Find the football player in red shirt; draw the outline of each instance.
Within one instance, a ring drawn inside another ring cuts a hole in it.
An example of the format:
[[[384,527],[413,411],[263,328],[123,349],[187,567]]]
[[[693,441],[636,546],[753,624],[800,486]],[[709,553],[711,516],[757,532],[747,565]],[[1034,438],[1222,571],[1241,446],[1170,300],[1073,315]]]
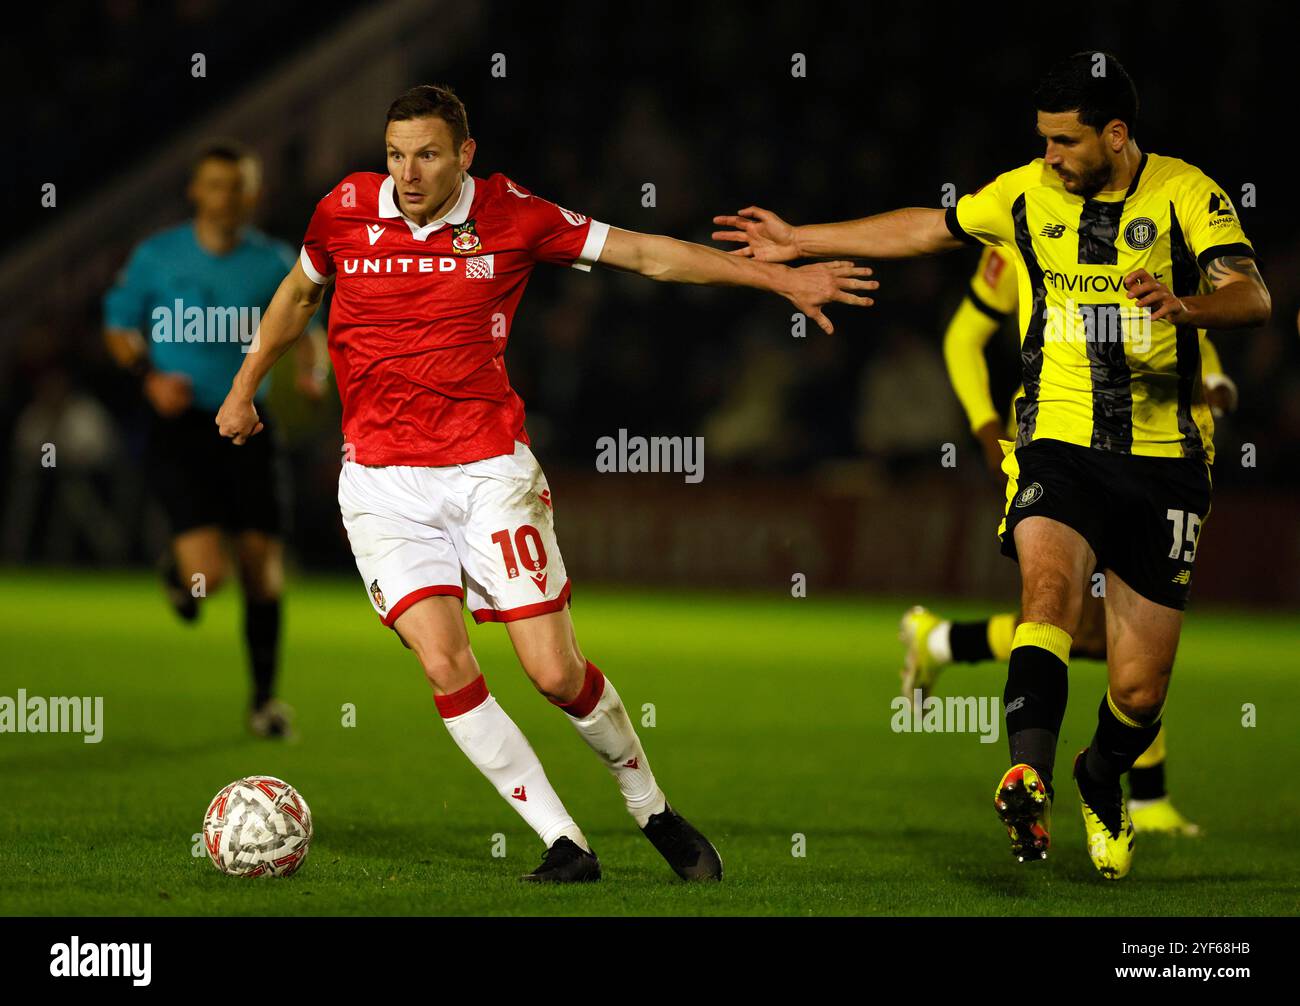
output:
[[[511,323],[534,263],[544,261],[587,270],[595,263],[662,281],[747,286],[779,293],[830,333],[822,306],[832,301],[869,306],[870,270],[841,261],[794,268],[744,259],[696,244],[613,228],[543,200],[500,174],[484,179],[468,175],[475,151],[462,102],[447,88],[422,86],[401,95],[387,111],[387,174],[351,174],[317,204],[299,259],[264,313],[255,351],[248,353],[216,420],[221,434],[240,445],[261,429],[252,394],[276,360],[300,336],[331,280],[335,281],[328,341],[343,407],[344,460],[339,485],[339,506],[359,570],[375,612],[418,657],[434,692],[436,705],[454,741],[548,846],[544,861],[526,880],[564,882],[599,880],[599,861],[553,789],[527,740],[490,694],[470,646],[460,606],[466,600],[476,622],[503,621],[528,678],[568,719],[614,775],[630,814],[678,875],[687,880],[721,879],[722,861],[709,841],[667,803],[615,687],[580,650],[568,612],[570,585],[555,537],[550,489],[528,446],[522,402],[510,387],[503,360]]]

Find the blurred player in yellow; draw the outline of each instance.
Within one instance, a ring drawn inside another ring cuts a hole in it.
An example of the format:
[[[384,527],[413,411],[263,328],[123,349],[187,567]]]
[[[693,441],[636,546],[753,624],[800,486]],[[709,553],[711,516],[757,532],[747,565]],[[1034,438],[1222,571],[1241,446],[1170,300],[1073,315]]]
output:
[[[1007,409],[1000,413],[994,403],[984,351],[988,341],[1016,315],[1018,283],[1013,259],[995,246],[984,248],[968,291],[945,331],[943,350],[949,378],[983,451],[985,463],[1004,492],[1006,480],[1000,440],[1015,437],[1015,400],[1023,396],[1023,385],[1012,397]],[[901,674],[904,697],[929,696],[942,669],[952,663],[1005,662],[1009,659],[1015,629],[1021,620],[1019,612],[1002,612],[980,620],[950,621],[918,605],[904,614],[899,633],[906,650]],[[1174,806],[1168,794],[1165,780],[1166,736],[1163,728],[1129,773],[1129,811],[1135,830],[1195,836],[1200,828],[1185,818]],[[1202,333],[1200,348],[1205,395],[1216,419],[1236,409],[1237,386],[1222,370],[1218,354],[1210,340]],[[1080,627],[1072,639],[1071,657],[1106,660],[1105,608],[1102,598],[1086,590]]]

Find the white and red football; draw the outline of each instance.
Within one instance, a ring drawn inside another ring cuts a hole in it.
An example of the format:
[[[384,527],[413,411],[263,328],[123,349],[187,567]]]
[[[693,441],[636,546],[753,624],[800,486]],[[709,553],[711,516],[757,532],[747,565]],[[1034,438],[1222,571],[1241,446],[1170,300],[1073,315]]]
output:
[[[211,802],[204,819],[203,836],[208,855],[216,867],[227,875],[247,877],[269,876],[282,877],[292,875],[306,858],[312,834],[311,812],[301,794],[283,780],[270,776],[250,776],[231,783],[222,789]]]

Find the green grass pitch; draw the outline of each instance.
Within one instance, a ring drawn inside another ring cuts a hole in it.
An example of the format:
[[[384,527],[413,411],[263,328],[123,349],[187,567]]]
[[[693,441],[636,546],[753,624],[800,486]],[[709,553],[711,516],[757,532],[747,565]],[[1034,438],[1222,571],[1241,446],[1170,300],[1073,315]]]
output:
[[[1045,863],[1017,865],[990,802],[1006,760],[1005,739],[982,745],[976,734],[896,734],[889,729],[900,654],[894,633],[907,599],[795,598],[624,591],[578,586],[573,614],[585,652],[615,681],[636,723],[652,702],[656,725],[640,730],[652,764],[670,800],[717,843],[728,871],[721,886],[687,886],[677,881],[624,812],[614,783],[564,719],[525,682],[501,626],[471,627],[471,638],[494,693],[532,741],[558,791],[602,858],[604,881],[577,889],[538,889],[515,879],[540,861],[541,844],[459,753],[438,721],[430,691],[414,659],[372,615],[358,581],[301,578],[290,585],[281,692],[297,708],[300,741],[286,746],[252,739],[244,731],[245,678],[234,593],[214,597],[197,628],[178,624],[147,576],[9,571],[0,575],[0,695],[103,695],[105,726],[101,744],[66,734],[0,734],[0,914],[99,915],[317,914],[1146,915],[1295,914],[1300,906],[1294,622],[1280,616],[1195,610],[1187,624],[1168,711],[1170,788],[1181,808],[1205,829],[1199,840],[1139,836],[1133,873],[1119,884],[1101,881],[1086,857],[1076,798],[1066,774],[1054,815],[1053,856]],[[312,807],[316,833],[305,867],[288,881],[227,879],[191,851],[209,799],[227,782],[253,772],[279,775],[300,788]],[[1100,664],[1077,662],[1058,766],[1088,741],[1105,678]],[[948,670],[940,693],[1001,696],[1004,668],[990,664]],[[356,704],[356,726],[342,726],[344,703]],[[1255,705],[1257,726],[1242,726],[1244,703]],[[972,616],[982,608],[968,603],[939,609]],[[491,855],[496,834],[505,835],[505,858]],[[791,855],[800,834],[806,855]]]

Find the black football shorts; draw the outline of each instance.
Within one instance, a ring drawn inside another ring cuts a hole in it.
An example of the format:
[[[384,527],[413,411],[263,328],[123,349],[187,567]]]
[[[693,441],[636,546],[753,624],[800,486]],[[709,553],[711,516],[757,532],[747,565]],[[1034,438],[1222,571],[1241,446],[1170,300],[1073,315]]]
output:
[[[1111,569],[1140,595],[1162,606],[1183,610],[1188,600],[1199,534],[1210,511],[1211,485],[1209,465],[1199,460],[1122,454],[1043,438],[1007,453],[1002,470],[1008,475],[1007,500],[999,535],[1003,554],[1017,560],[1013,529],[1023,518],[1041,515],[1070,526],[1087,540],[1097,557],[1099,570]]]

